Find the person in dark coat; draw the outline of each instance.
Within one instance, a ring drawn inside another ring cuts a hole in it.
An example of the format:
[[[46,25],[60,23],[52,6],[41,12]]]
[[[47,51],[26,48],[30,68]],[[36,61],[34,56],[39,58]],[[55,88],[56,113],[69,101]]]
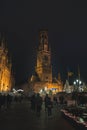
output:
[[[45,107],[45,111],[47,111],[47,110],[48,98],[49,98],[48,95],[47,93],[44,99]]]
[[[31,100],[31,110],[35,111],[36,98],[35,95],[36,94],[32,95],[30,102]]]
[[[47,94],[44,101],[45,101],[45,109],[47,109],[48,116],[51,116],[52,114],[53,103],[52,103],[51,99]]]
[[[36,112],[37,116],[41,116],[40,115],[42,107],[43,100],[42,99],[42,98],[39,93],[37,93],[36,100]]]

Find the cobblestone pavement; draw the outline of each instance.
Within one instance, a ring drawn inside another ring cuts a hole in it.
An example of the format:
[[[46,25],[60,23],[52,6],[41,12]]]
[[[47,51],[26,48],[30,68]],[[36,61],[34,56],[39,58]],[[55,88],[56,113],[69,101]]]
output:
[[[44,110],[44,104],[43,106],[42,113],[41,111],[41,116],[39,117],[37,117],[35,112],[33,112],[30,110],[30,106],[29,101],[24,101],[21,103],[13,103],[9,109],[7,110],[1,110],[0,113],[0,129],[3,130],[7,130],[5,129],[10,130],[75,130],[71,124],[61,116],[60,109],[58,107],[54,107],[52,112],[52,116],[50,117],[48,117],[46,112]]]

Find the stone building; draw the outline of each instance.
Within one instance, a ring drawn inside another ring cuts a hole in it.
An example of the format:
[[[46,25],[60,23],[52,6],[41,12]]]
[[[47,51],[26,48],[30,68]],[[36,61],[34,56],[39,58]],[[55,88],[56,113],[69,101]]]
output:
[[[12,79],[14,79],[12,74],[11,72],[12,64],[10,59],[9,61],[8,54],[8,50],[5,46],[5,41],[4,40],[0,40],[0,92],[9,92],[10,91],[14,80]]]
[[[52,73],[51,55],[51,48],[48,42],[48,31],[46,30],[40,30],[39,35],[39,46],[37,50],[37,56],[35,70],[35,75],[32,75],[30,80],[29,81],[30,87],[33,91],[37,93],[38,92],[45,94],[46,93],[55,93],[60,92],[62,91],[62,87],[63,85],[60,79],[57,79],[61,77],[55,78],[53,78]]]

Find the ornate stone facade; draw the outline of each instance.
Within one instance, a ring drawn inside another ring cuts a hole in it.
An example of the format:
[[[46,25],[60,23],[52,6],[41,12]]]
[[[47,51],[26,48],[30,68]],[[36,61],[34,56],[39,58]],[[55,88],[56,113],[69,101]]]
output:
[[[31,83],[32,89],[36,92],[49,93],[49,91],[52,91],[52,93],[56,93],[62,91],[62,82],[55,78],[55,81],[53,81],[54,78],[52,76],[52,71],[51,56],[51,49],[48,43],[48,31],[46,30],[40,30],[39,35],[39,46],[37,52],[37,57],[35,69],[35,74],[37,75],[33,75],[31,78],[31,82],[29,81]]]
[[[47,31],[40,31],[39,38],[39,46],[37,54],[37,61],[35,69],[38,76],[41,82],[52,82],[52,72],[51,57],[51,53],[50,48],[48,44],[48,38]]]
[[[0,92],[9,92],[11,90],[12,84],[13,79],[11,71],[12,65],[11,61],[8,59],[8,50],[5,46],[5,44],[4,40],[1,40],[0,43]]]

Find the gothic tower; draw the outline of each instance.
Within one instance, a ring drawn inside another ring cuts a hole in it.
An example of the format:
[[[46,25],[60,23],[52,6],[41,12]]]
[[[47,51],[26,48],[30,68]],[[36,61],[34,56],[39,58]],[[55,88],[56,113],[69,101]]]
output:
[[[3,91],[7,92],[11,90],[12,85],[11,76],[11,72],[12,64],[9,60],[8,54],[8,50],[5,46],[5,40],[3,39],[1,40],[0,41],[0,92],[5,92]]]
[[[51,50],[48,43],[48,31],[46,30],[40,30],[39,35],[39,45],[37,53],[37,60],[35,69],[38,76],[40,80],[40,81],[45,82],[52,82],[52,72],[51,57]]]

